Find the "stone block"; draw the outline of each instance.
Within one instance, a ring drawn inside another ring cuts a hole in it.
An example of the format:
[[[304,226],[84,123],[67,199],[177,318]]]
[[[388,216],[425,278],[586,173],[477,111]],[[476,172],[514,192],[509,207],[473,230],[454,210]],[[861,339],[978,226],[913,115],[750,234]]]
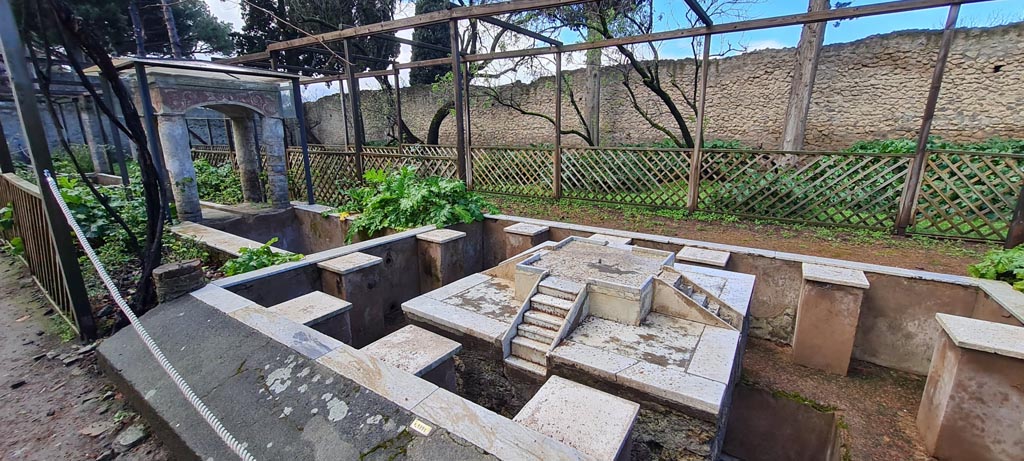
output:
[[[465,270],[464,238],[467,233],[446,229],[440,229],[416,235],[417,241],[421,274],[419,278],[420,292],[427,292],[439,288],[463,277]]]
[[[364,347],[361,351],[399,369],[425,379],[429,382],[453,392],[456,388],[456,378],[454,364],[454,357],[462,348],[460,343],[413,325],[408,325]]]
[[[505,259],[516,255],[528,250],[533,247],[547,241],[549,236],[549,227],[525,223],[518,223],[504,228],[506,241],[505,247],[506,249]]]
[[[943,330],[934,351],[917,419],[917,426],[929,455],[942,460],[1018,460],[1024,452],[1024,433],[1021,429],[1021,416],[1024,412],[1024,391],[1020,388],[1024,379],[1024,328],[939,313],[935,316]]]
[[[632,243],[632,239],[628,237],[622,237],[604,234],[596,233],[587,238],[592,240],[596,240],[611,244],[624,245],[628,245]]]
[[[706,266],[723,268],[727,266],[728,261],[731,255],[729,252],[704,249],[695,247],[688,246],[680,250],[677,254],[676,259],[683,262]]]
[[[846,374],[852,353],[865,289],[869,287],[866,277],[861,271],[804,263],[803,268],[804,279],[797,309],[795,329],[793,339],[793,358],[796,363],[842,375]]]
[[[640,409],[638,404],[557,376],[552,376],[512,420],[568,445],[598,460],[631,460],[631,433]]]
[[[352,307],[351,303],[320,291],[315,291],[310,293],[270,307],[270,310],[281,315],[290,320],[309,327],[344,343],[351,343],[351,329],[349,313]]]
[[[154,283],[158,301],[162,303],[183,296],[201,288],[207,283],[200,260],[195,259],[188,261],[161,265],[153,270]]]
[[[351,346],[362,347],[383,336],[384,330],[384,306],[380,301],[388,286],[382,282],[387,275],[383,273],[382,258],[362,253],[356,252],[326,261],[318,263],[321,273],[321,291],[351,303],[353,308],[349,311],[349,319],[351,327]]]

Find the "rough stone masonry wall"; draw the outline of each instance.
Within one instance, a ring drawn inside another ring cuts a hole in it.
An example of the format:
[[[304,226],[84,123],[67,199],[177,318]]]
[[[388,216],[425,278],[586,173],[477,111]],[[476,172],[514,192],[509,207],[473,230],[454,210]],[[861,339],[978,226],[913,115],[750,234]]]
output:
[[[941,35],[941,31],[901,31],[823,48],[808,121],[806,149],[842,149],[859,140],[887,138],[912,138],[918,130]],[[994,136],[1024,138],[1024,27],[1024,22],[991,28],[958,29],[950,55],[932,133],[957,142],[980,141]],[[711,62],[707,106],[709,139],[734,139],[755,147],[778,148],[796,49],[790,48],[755,51]],[[471,117],[473,145],[522,145],[553,142],[553,127],[544,119],[527,116],[487,102],[478,88],[474,95]],[[663,139],[665,135],[654,130],[629,106],[617,70],[605,69],[602,92],[602,144],[651,142]],[[324,143],[343,143],[341,100],[336,94],[306,105],[314,134]],[[427,86],[402,89],[402,114],[416,135],[424,137],[439,102]],[[388,139],[387,107],[379,91],[362,91],[363,111],[368,141]],[[529,84],[518,84],[516,91],[526,108],[553,115],[553,78],[541,78]],[[681,79],[693,75],[693,60],[662,61],[662,80],[668,82],[674,73]],[[638,88],[642,106],[656,113],[661,122],[672,127],[670,116],[650,90]],[[441,144],[454,142],[453,121],[450,116],[441,127]],[[565,127],[579,127],[569,102],[563,102],[563,118]],[[564,136],[565,144],[581,144],[577,137]],[[573,71],[570,78],[582,81],[582,71]],[[500,90],[510,91],[509,84]]]

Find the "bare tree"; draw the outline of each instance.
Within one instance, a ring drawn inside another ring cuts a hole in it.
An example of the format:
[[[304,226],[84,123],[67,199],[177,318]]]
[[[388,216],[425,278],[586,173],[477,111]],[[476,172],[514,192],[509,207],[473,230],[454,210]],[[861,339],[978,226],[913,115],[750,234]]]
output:
[[[812,93],[827,23],[821,22],[804,24],[796,52],[796,59],[791,82],[788,103],[783,127],[781,148],[786,151],[801,150],[804,146],[807,118],[810,106]],[[830,6],[830,0],[809,0],[808,12],[828,10]]]

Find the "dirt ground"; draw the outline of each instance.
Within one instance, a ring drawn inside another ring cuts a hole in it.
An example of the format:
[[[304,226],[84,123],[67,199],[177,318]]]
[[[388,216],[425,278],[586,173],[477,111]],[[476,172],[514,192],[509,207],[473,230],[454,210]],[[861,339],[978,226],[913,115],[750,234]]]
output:
[[[797,365],[791,362],[790,348],[762,340],[749,338],[743,361],[743,379],[756,386],[815,402],[824,407],[831,407],[840,418],[840,433],[847,448],[852,460],[930,460],[924,452],[916,426],[916,417],[925,383],[925,378],[892,370],[856,360],[851,362],[848,376],[844,377]]]
[[[53,318],[52,309],[23,266],[13,257],[0,253],[0,379],[0,460],[105,460],[116,459],[153,461],[170,459],[155,437],[129,436],[138,430],[149,431],[112,386],[98,371],[92,345],[82,345],[75,339],[65,342],[59,336],[72,333]],[[127,442],[130,447],[118,442]]]
[[[488,195],[488,199],[497,204],[503,214],[567,222],[704,241],[848,260],[951,274],[966,274],[967,266],[978,261],[984,253],[999,245],[919,237],[906,238],[890,235],[886,232],[816,227],[743,219],[729,219],[703,214],[684,216],[680,213],[663,212],[659,215],[657,210],[635,207],[596,204],[581,201],[525,199],[503,196]]]

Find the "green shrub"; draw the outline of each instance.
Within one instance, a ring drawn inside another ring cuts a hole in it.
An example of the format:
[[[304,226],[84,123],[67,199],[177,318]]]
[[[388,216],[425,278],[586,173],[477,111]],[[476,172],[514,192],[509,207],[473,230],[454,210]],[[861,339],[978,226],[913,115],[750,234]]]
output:
[[[1024,291],[1024,244],[1011,249],[991,251],[985,255],[984,260],[968,267],[968,273],[973,277],[1009,282],[1017,291]]]
[[[297,261],[303,258],[303,254],[293,254],[274,252],[270,247],[279,239],[275,237],[266,243],[257,248],[242,248],[238,257],[227,261],[221,268],[225,275],[231,276],[248,272],[283,263]]]
[[[5,231],[13,229],[14,224],[13,213],[13,203],[9,203],[0,209],[0,231]]]
[[[230,162],[218,166],[214,166],[204,159],[197,159],[193,162],[195,169],[197,186],[200,197],[204,200],[222,204],[237,204],[243,202],[242,186],[239,175],[235,172]]]
[[[371,235],[387,229],[405,229],[427,225],[442,227],[458,223],[469,223],[483,220],[485,212],[496,212],[497,208],[477,193],[468,191],[464,183],[458,180],[435,177],[420,178],[416,175],[415,168],[403,167],[399,170],[387,173],[382,170],[370,170],[365,173],[366,186],[352,189],[346,192],[350,199],[340,210],[360,214],[353,222],[348,233],[349,240],[361,231]]]

